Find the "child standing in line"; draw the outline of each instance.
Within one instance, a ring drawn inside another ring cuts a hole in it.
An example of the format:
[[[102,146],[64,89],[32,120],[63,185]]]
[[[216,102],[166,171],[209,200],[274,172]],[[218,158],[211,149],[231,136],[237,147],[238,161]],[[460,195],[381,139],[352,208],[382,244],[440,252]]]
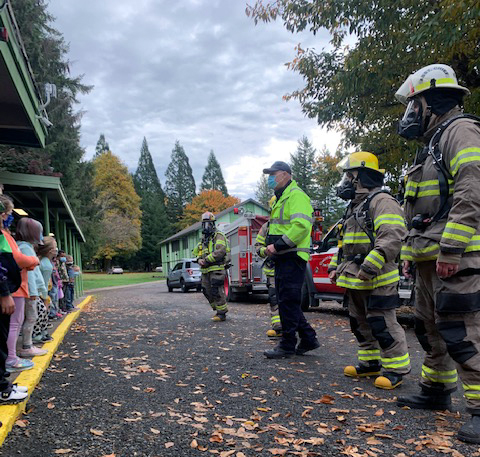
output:
[[[32,338],[33,328],[38,317],[37,310],[37,300],[41,294],[47,296],[47,288],[44,283],[39,267],[37,266],[33,270],[28,272],[28,297],[25,301],[25,319],[22,328],[22,337],[23,339],[22,350],[18,352],[21,357],[31,357],[45,355],[47,351],[33,346]],[[43,227],[41,223],[31,218],[23,218],[18,221],[16,228],[16,238],[20,251],[24,254],[30,256],[36,256],[34,246],[43,245]]]
[[[37,253],[40,259],[40,263],[39,267],[44,283],[48,289],[52,281],[53,265],[52,260],[57,251],[57,245],[55,240],[52,236],[47,236],[43,239],[44,244],[37,247]],[[51,303],[51,300],[48,291],[46,296],[42,296],[42,300],[37,302],[37,308],[38,316],[36,324],[34,325],[33,338],[34,343],[40,343],[53,340],[53,338],[49,335],[47,330],[48,320],[48,308]]]
[[[27,370],[33,368],[34,364],[31,360],[19,358],[15,351],[20,330],[24,320],[24,314],[25,298],[28,297],[28,291],[27,270],[33,270],[39,263],[37,256],[27,256],[21,253],[16,242],[10,233],[9,228],[13,221],[12,212],[14,208],[13,201],[8,197],[4,195],[0,195],[0,203],[5,208],[5,212],[1,214],[3,223],[2,232],[12,251],[13,257],[19,267],[21,276],[21,285],[12,295],[15,305],[15,311],[10,317],[9,329],[7,342],[8,354],[5,364],[7,372],[17,372]]]
[[[73,258],[70,254],[66,256],[67,259],[66,264],[68,277],[67,296],[66,304],[67,312],[70,312],[76,310],[73,303],[74,299],[74,294],[75,274],[73,262]]]

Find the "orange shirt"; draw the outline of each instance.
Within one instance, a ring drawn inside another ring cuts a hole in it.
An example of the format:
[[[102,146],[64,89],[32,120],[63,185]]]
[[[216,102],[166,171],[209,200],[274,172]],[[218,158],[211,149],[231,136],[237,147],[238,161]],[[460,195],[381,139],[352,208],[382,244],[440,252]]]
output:
[[[22,280],[20,288],[12,294],[15,297],[22,297],[27,298],[29,297],[28,290],[28,281],[27,270],[33,270],[39,263],[39,259],[35,256],[27,256],[22,253],[18,247],[15,240],[8,231],[2,229],[1,232],[5,237],[11,248],[14,259],[21,270],[21,278]]]

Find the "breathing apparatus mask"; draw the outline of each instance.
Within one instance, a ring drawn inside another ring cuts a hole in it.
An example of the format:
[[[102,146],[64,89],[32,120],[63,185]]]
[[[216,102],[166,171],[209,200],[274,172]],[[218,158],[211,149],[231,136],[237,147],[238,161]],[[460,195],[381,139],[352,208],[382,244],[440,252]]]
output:
[[[202,234],[208,237],[209,236],[213,234],[215,230],[215,223],[212,221],[205,221],[203,222],[202,223]]]
[[[337,197],[347,201],[349,200],[353,200],[355,197],[357,178],[350,172],[345,172],[341,180],[336,187],[336,193]]]
[[[408,103],[403,117],[399,122],[397,131],[399,135],[408,140],[422,137],[425,131],[425,128],[429,121],[431,114],[431,108],[425,103],[423,98],[413,98]]]

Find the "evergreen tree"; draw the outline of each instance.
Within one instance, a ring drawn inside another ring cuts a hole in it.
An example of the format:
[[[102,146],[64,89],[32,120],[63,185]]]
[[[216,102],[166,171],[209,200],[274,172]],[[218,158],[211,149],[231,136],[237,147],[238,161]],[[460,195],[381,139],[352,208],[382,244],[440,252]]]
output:
[[[227,197],[228,193],[227,189],[220,165],[217,160],[214,154],[213,150],[211,150],[208,159],[207,165],[204,172],[200,189],[201,192],[205,190],[218,190],[222,192],[225,197]]]
[[[257,183],[257,187],[255,193],[256,200],[267,208],[269,207],[269,202],[274,194],[273,190],[268,187],[268,179],[266,174],[262,174],[260,179]]]
[[[314,176],[316,192],[312,197],[312,201],[313,205],[321,209],[324,220],[324,226],[326,230],[339,219],[340,219],[345,209],[346,203],[336,196],[336,184],[341,180],[341,173],[337,170],[336,165],[343,157],[338,153],[334,156],[330,155],[325,147],[315,161],[314,166],[315,173]]]
[[[103,153],[109,151],[110,149],[109,145],[105,138],[104,133],[100,134],[99,140],[97,142],[95,152],[95,156],[93,157],[97,157]]]
[[[138,194],[142,197],[147,192],[155,194],[164,200],[164,195],[153,161],[146,138],[144,136],[140,152],[140,156],[137,169],[134,175],[135,188]]]
[[[160,251],[158,243],[170,235],[170,225],[166,214],[165,201],[165,195],[162,188],[154,166],[151,154],[149,150],[146,138],[143,138],[138,166],[133,178],[136,192],[141,197],[142,223],[141,231],[142,241],[142,248],[136,253],[134,261],[137,265],[140,264],[145,269],[150,271],[152,264],[160,264]]]
[[[183,148],[177,140],[171,155],[171,161],[166,170],[166,181],[165,190],[167,205],[167,213],[169,220],[172,224],[177,224],[181,216],[186,205],[191,202],[193,198],[196,194],[195,190],[196,188],[192,170],[190,166],[188,158]]]
[[[314,168],[315,154],[316,152],[312,145],[306,136],[303,136],[298,142],[296,153],[290,155],[291,163],[292,175],[295,180],[301,189],[305,191],[309,196],[313,196],[314,192],[314,175],[315,173]]]

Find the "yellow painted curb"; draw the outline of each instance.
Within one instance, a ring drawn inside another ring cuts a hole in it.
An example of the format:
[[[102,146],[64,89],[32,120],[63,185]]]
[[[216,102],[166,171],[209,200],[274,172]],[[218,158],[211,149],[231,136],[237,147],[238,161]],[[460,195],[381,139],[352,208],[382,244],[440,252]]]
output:
[[[93,296],[89,295],[77,306],[79,310],[67,315],[56,329],[52,336],[54,340],[44,344],[42,348],[49,352],[42,356],[37,356],[32,359],[35,365],[32,369],[21,372],[15,380],[16,384],[28,387],[28,396],[24,402],[12,405],[0,405],[0,420],[1,424],[0,431],[0,447],[2,446],[8,434],[12,428],[19,415],[24,412],[27,402],[35,387],[39,382],[43,374],[48,367],[53,356],[72,324],[77,318],[83,308],[91,302]]]

